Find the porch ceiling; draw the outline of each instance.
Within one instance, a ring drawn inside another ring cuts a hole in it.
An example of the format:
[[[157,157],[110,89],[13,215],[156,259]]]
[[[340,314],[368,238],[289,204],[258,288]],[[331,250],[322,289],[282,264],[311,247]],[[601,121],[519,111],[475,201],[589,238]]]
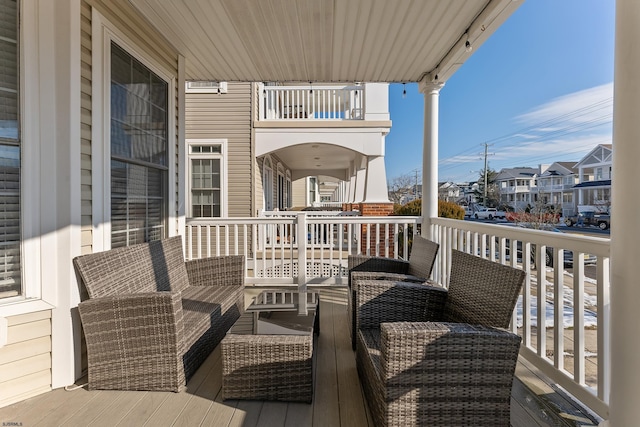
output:
[[[356,159],[357,153],[349,149],[329,144],[319,144],[303,144],[289,147],[275,151],[273,154],[277,155],[287,167],[292,170],[292,175],[294,179],[310,175],[326,175],[335,177],[339,179],[347,179],[350,163]]]
[[[523,1],[503,0],[260,0],[129,0],[186,59],[186,80],[243,81],[386,82],[420,81],[424,77],[446,81],[455,71],[504,21]],[[467,38],[474,48],[471,53],[464,50]]]

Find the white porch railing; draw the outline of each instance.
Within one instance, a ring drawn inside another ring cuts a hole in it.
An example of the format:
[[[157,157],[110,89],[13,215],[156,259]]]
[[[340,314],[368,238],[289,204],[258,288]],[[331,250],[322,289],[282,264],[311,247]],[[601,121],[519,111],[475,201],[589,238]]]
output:
[[[224,255],[244,255],[246,260],[246,282],[255,284],[288,285],[296,284],[303,286],[316,283],[329,284],[346,284],[348,254],[365,254],[398,258],[408,253],[408,240],[403,237],[416,230],[421,217],[368,217],[354,216],[326,215],[320,212],[279,212],[270,217],[248,218],[230,218],[218,220],[191,219],[186,222],[186,254],[188,259]],[[300,269],[301,264],[307,268]]]
[[[610,372],[610,334],[609,292],[610,240],[578,235],[436,218],[431,220],[434,239],[441,245],[440,255],[434,268],[434,279],[441,283],[447,283],[450,266],[450,248],[456,249],[529,271],[512,324],[512,330],[523,337],[521,355],[540,369],[550,378],[603,418],[608,419]],[[573,260],[570,274],[563,258],[567,251],[571,252]],[[552,266],[537,268],[546,264],[547,252],[552,256]],[[595,265],[585,266],[585,258],[595,261]],[[584,275],[587,267],[594,279],[589,279]]]
[[[260,94],[259,113],[260,120],[364,120],[364,85],[339,86],[307,85],[305,86],[264,86]]]
[[[457,249],[529,271],[511,328],[523,337],[521,355],[540,369],[555,382],[604,419],[608,419],[610,372],[609,256],[610,244],[608,239],[438,218],[431,220],[433,237],[441,246],[432,277],[439,283],[447,284],[451,249]],[[407,240],[404,236],[415,233],[421,217],[369,217],[325,216],[318,212],[299,213],[279,212],[277,216],[261,218],[233,218],[217,220],[187,220],[186,252],[189,259],[218,255],[241,254],[246,258],[246,282],[250,284],[304,287],[308,284],[346,285],[348,255],[360,253],[398,258],[407,253]],[[565,265],[565,252],[571,252],[573,265]],[[547,264],[547,252],[553,266],[537,267]],[[585,265],[585,259],[594,260],[594,265]]]

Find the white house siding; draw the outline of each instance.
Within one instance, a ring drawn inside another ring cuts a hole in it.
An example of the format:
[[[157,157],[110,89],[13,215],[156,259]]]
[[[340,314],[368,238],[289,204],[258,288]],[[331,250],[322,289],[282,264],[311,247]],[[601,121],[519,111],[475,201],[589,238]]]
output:
[[[37,312],[9,317],[7,344],[0,349],[0,407],[8,405],[42,393],[51,390],[51,310]]]
[[[251,116],[251,83],[236,83],[228,82],[226,93],[186,93],[186,139],[227,139],[228,217],[245,217],[253,215],[249,201],[253,199],[252,172],[253,164]]]
[[[307,206],[307,177],[301,178],[292,182],[292,200],[293,206],[298,207]]]

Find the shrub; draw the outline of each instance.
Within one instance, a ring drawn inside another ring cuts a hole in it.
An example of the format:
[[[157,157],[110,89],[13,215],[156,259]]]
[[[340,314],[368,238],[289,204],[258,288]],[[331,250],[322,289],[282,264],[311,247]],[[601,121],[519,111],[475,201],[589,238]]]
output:
[[[438,216],[440,217],[463,220],[464,218],[464,208],[463,208],[455,203],[439,200],[438,203]],[[394,215],[403,216],[421,216],[421,199],[417,199],[404,205],[394,205]]]
[[[455,203],[439,200],[438,203],[438,215],[439,217],[455,219],[463,220],[465,211],[462,207]]]
[[[416,199],[404,205],[394,205],[394,215],[403,216],[421,216],[421,203],[422,203],[421,199]]]

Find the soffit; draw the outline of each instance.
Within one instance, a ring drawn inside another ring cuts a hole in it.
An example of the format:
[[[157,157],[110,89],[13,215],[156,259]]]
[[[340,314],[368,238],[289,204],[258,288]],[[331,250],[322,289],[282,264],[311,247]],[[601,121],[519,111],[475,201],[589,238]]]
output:
[[[428,73],[439,74],[439,81],[444,81],[472,54],[464,50],[467,30],[475,51],[523,1],[507,0],[201,0],[129,0],[186,59],[185,72],[187,80],[244,81],[385,82],[418,81]]]
[[[278,150],[274,152],[282,161],[286,166],[292,170],[317,170],[319,173],[326,169],[343,169],[348,170],[351,162],[355,160],[357,154],[353,151],[336,145],[318,143],[316,144],[302,144],[293,146]]]

